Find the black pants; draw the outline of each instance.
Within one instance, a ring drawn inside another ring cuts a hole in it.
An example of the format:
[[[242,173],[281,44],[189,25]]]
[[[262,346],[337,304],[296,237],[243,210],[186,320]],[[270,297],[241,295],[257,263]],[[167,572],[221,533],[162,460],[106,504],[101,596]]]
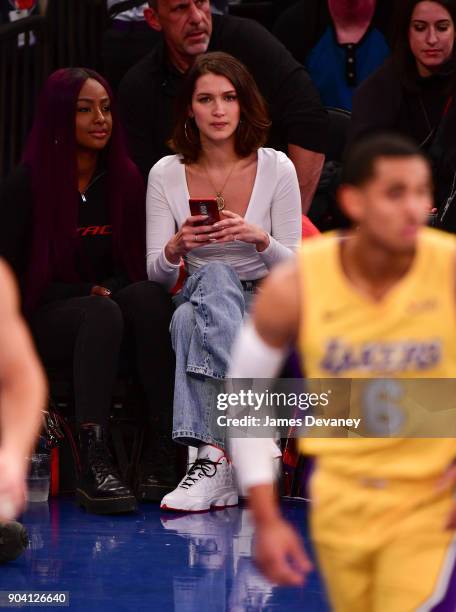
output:
[[[174,353],[172,349],[168,330],[172,312],[172,305],[170,297],[163,288],[153,282],[145,281],[132,284],[121,290],[112,298],[96,296],[79,297],[55,301],[42,306],[33,317],[31,324],[37,347],[46,368],[73,368],[73,374],[76,420],[80,423],[91,422],[105,425],[109,416],[113,384],[117,375],[121,350],[126,352],[134,362],[136,373],[145,393],[148,415],[151,421],[158,419],[162,431],[171,430],[174,377]]]

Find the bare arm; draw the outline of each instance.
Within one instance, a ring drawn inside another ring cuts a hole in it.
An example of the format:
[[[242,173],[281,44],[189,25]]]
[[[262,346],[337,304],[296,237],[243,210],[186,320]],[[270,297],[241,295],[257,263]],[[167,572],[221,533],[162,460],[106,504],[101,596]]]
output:
[[[30,335],[19,312],[17,292],[12,276],[5,264],[0,261],[0,291],[2,298],[0,302],[0,430],[1,434],[0,457],[0,517],[8,518],[8,514],[16,514],[20,509],[23,502],[24,482],[27,465],[26,458],[33,449],[39,430],[46,399],[46,384],[41,365],[36,355]],[[7,499],[8,507],[3,505]],[[6,511],[2,512],[2,504]]]
[[[272,271],[264,283],[255,301],[252,313],[253,322],[259,335],[264,342],[275,348],[288,348],[296,339],[299,329],[301,314],[300,284],[297,263],[295,257],[292,260],[278,266]]]
[[[309,209],[319,181],[325,158],[323,154],[314,152],[293,144],[288,144],[288,156],[294,164],[297,173],[301,196],[302,210],[302,214],[307,214]]]
[[[256,563],[269,580],[280,585],[303,585],[307,575],[313,568],[312,564],[306,554],[299,536],[289,524],[282,518],[273,485],[258,485],[249,490],[249,505],[252,511],[256,528],[255,545],[255,557]]]

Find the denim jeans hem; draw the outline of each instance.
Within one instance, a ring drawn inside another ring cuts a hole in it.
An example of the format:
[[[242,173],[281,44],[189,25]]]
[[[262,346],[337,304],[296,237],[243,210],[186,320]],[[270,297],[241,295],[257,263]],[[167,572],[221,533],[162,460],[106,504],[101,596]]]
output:
[[[212,444],[223,449],[225,448],[225,442],[208,435],[200,434],[195,433],[190,431],[173,431],[172,435],[172,439],[176,442],[188,446],[198,446],[201,444]]]
[[[225,380],[225,374],[212,371],[210,371],[206,366],[188,365],[187,364],[186,369],[187,373],[191,373],[205,376],[214,379],[221,380]]]

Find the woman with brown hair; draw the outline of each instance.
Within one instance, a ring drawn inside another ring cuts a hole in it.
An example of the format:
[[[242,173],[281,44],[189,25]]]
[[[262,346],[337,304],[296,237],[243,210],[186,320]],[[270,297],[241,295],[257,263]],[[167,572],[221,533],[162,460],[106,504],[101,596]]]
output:
[[[294,166],[285,154],[262,146],[266,140],[269,121],[265,104],[252,77],[241,63],[225,53],[208,53],[197,58],[178,100],[175,128],[171,144],[176,154],[162,159],[153,167],[149,175],[147,199],[147,268],[149,278],[172,288],[177,279],[182,257],[188,275],[182,290],[175,299],[177,307],[171,323],[172,342],[176,355],[173,438],[180,443],[198,447],[198,458],[176,489],[162,500],[162,508],[191,511],[200,511],[237,504],[237,491],[233,484],[231,466],[224,452],[224,435],[216,426],[215,396],[218,383],[225,378],[231,345],[260,281],[274,264],[291,256],[300,243],[301,215],[299,187]],[[204,225],[205,217],[190,215],[189,198],[209,198],[217,199],[220,220],[213,225]]]

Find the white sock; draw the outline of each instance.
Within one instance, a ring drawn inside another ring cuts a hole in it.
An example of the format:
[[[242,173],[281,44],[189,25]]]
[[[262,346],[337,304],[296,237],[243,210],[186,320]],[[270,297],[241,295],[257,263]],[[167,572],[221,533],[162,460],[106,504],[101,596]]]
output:
[[[218,462],[221,457],[225,454],[223,450],[215,446],[209,444],[205,444],[198,447],[198,459],[202,459],[205,458],[210,460],[214,462]]]

